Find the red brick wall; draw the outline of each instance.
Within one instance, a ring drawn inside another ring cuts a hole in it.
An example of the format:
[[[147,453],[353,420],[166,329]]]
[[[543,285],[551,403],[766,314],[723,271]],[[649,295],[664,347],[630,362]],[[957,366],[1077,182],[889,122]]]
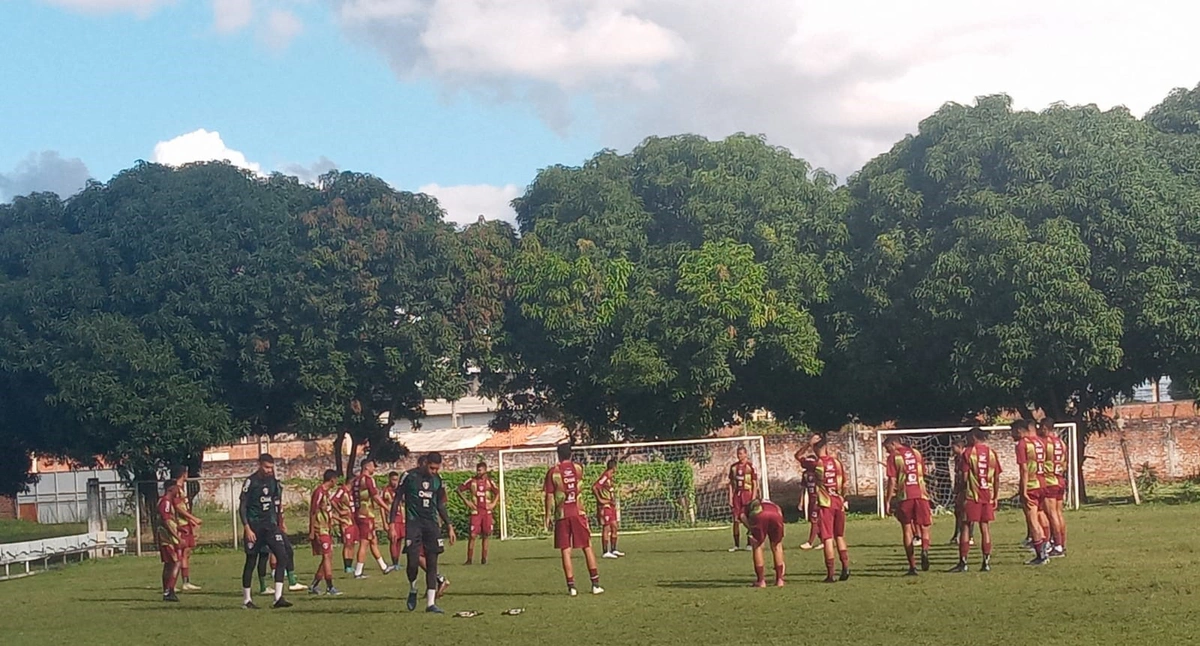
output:
[[[7,496],[0,496],[0,519],[7,520],[17,519],[17,506],[15,498]]]

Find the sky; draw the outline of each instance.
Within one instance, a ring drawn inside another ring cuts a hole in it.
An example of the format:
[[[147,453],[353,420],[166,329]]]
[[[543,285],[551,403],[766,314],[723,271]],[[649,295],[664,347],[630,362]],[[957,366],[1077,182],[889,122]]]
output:
[[[70,196],[92,178],[103,182],[139,160],[176,164],[220,158],[260,173],[284,172],[308,181],[333,168],[373,173],[397,188],[434,194],[455,223],[514,216],[509,205],[542,168],[556,164],[579,165],[603,148],[626,152],[647,136],[694,132],[717,139],[739,131],[757,134],[843,179],[917,127],[920,120],[948,101],[971,103],[976,96],[1006,92],[1019,108],[1041,109],[1055,102],[1127,107],[1139,116],[1176,88],[1200,84],[1200,40],[1194,37],[1200,5],[1176,0],[1010,0],[1002,4],[951,0],[825,0],[113,0],[0,0],[0,84],[0,201],[40,189]]]

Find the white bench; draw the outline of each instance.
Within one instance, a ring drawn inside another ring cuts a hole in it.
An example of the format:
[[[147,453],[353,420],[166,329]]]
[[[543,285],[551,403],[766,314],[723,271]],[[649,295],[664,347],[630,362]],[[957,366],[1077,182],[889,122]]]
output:
[[[4,571],[1,580],[26,576],[33,574],[30,564],[39,561],[43,561],[43,570],[48,569],[51,558],[62,556],[64,560],[70,555],[79,555],[81,562],[86,555],[90,554],[94,557],[111,555],[116,552],[125,553],[129,533],[127,529],[119,532],[95,532],[70,536],[64,536],[17,543],[0,544],[0,563]],[[23,572],[11,573],[14,566],[18,568],[23,566]]]

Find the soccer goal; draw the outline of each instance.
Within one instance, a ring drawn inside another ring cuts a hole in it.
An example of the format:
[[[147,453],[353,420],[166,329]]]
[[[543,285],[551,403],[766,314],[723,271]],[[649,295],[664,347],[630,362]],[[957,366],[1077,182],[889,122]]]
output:
[[[954,468],[953,441],[965,438],[972,427],[948,427],[944,428],[926,428],[879,430],[876,437],[877,473],[877,510],[880,517],[884,516],[884,491],[886,483],[886,453],[882,443],[888,436],[900,436],[923,455],[926,465],[926,483],[935,513],[953,513],[953,495],[955,480],[958,476]],[[1017,492],[1018,469],[1015,458],[1015,446],[1009,435],[1009,425],[981,427],[992,435],[989,444],[998,454],[1002,468],[1001,479],[1001,505],[1014,502]],[[1079,469],[1076,451],[1078,444],[1078,426],[1074,423],[1055,424],[1060,438],[1066,445],[1069,458],[1067,490],[1064,502],[1068,508],[1079,509]]]
[[[769,497],[766,469],[765,440],[760,436],[734,437],[640,443],[575,446],[573,459],[584,467],[585,475],[580,497],[594,525],[597,505],[590,488],[603,472],[609,459],[616,458],[615,493],[622,533],[724,526],[731,522],[731,510],[728,503],[728,469],[736,460],[737,449],[745,447],[758,477],[760,494]],[[500,528],[502,539],[545,536],[543,482],[548,469],[557,463],[556,448],[552,447],[500,450],[498,459]]]

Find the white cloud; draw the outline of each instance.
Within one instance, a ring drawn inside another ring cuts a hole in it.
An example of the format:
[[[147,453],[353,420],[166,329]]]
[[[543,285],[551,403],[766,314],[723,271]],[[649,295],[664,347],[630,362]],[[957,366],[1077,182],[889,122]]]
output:
[[[303,31],[303,23],[295,14],[289,11],[276,9],[270,12],[262,29],[261,36],[266,45],[276,51],[284,51],[296,37]]]
[[[875,0],[757,0],[751,5],[724,0],[388,0],[333,0],[345,30],[379,50],[399,76],[433,78],[450,87],[471,89],[497,100],[529,102],[554,128],[567,125],[579,95],[591,99],[609,145],[628,147],[648,135],[690,131],[716,137],[739,131],[758,132],[843,176],[892,144],[945,101],[969,102],[981,94],[1009,92],[1019,107],[1042,108],[1053,102],[1123,104],[1140,113],[1160,100],[1172,87],[1196,85],[1200,43],[1192,31],[1200,18],[1200,5],[1172,0],[1145,0],[1136,6],[1113,0],[1018,0],[986,6],[959,0],[914,0],[886,3]]]
[[[322,155],[317,161],[309,165],[295,163],[285,164],[279,170],[285,174],[297,177],[301,182],[310,184],[315,183],[318,178],[325,173],[338,168],[336,163]]]
[[[212,4],[214,19],[214,24],[218,32],[227,34],[235,32],[247,26],[252,21],[254,14],[253,0],[213,0]]]
[[[488,219],[496,219],[515,222],[516,215],[509,203],[521,194],[521,189],[515,185],[496,186],[483,184],[479,185],[467,185],[441,186],[435,183],[422,186],[417,191],[435,197],[441,206],[447,213],[447,220],[462,225],[476,222],[481,214]]]
[[[218,132],[199,129],[192,132],[184,134],[167,141],[161,141],[154,146],[153,162],[169,165],[177,166],[193,162],[210,161],[227,161],[231,164],[261,174],[261,166],[257,163],[249,162],[242,152],[227,147]]]
[[[90,176],[88,169],[84,162],[77,158],[64,158],[56,151],[47,150],[39,153],[32,153],[18,164],[12,172],[0,173],[0,197],[10,198],[35,192],[50,191],[64,198],[71,196],[83,189]]]

